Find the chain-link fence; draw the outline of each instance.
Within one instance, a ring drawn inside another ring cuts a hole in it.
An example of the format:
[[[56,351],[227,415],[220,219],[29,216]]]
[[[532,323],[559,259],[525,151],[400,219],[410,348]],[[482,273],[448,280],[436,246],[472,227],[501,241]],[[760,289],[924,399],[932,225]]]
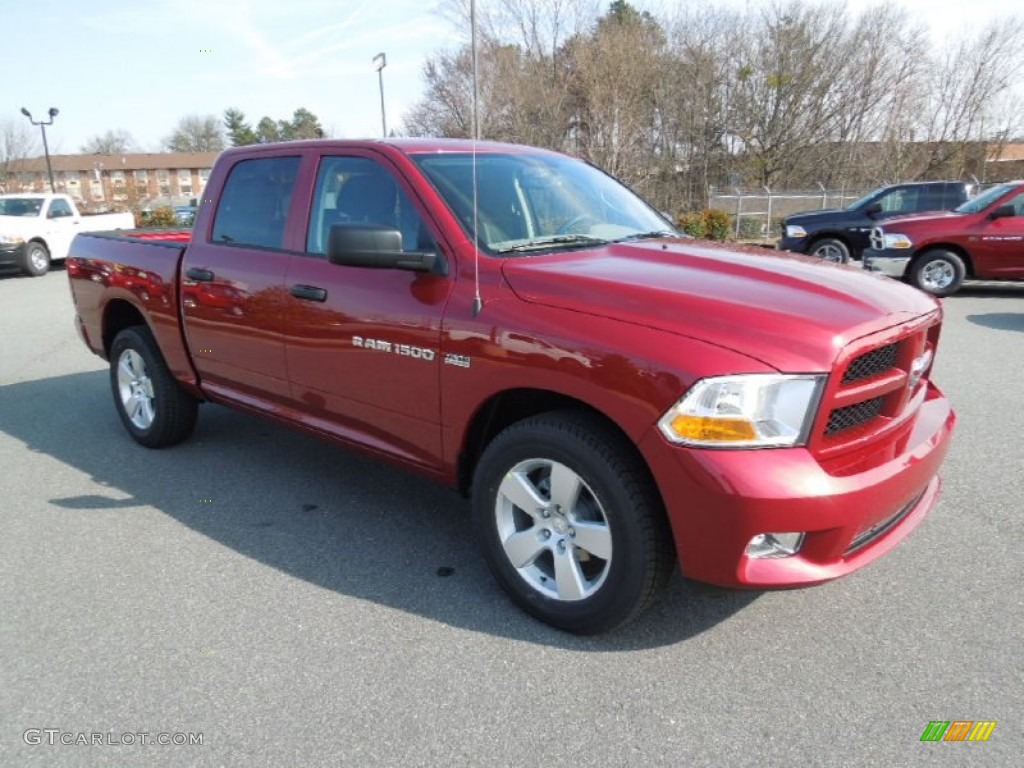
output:
[[[779,236],[782,220],[787,216],[804,211],[844,207],[868,193],[872,189],[828,189],[822,186],[817,190],[790,190],[775,192],[767,188],[759,191],[735,189],[730,193],[712,191],[709,197],[709,207],[723,210],[729,213],[733,223],[734,235],[739,239],[765,239]]]

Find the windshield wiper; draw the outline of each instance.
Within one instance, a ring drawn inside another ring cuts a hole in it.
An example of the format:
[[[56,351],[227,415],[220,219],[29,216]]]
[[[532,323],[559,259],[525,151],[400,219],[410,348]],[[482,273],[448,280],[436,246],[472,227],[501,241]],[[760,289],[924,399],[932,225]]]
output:
[[[669,230],[654,230],[652,231],[636,233],[614,240],[616,243],[647,239],[653,239],[669,237],[676,238],[684,236],[678,232]]]
[[[602,245],[607,244],[607,240],[586,235],[578,234],[564,234],[530,240],[525,242],[503,248],[496,249],[496,253],[521,252],[544,249],[557,245],[575,245],[579,246],[592,245]]]

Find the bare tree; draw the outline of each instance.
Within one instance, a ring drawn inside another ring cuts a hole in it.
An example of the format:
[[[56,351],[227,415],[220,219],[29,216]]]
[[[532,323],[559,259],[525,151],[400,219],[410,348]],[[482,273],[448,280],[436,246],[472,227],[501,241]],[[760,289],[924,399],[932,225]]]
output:
[[[80,148],[81,152],[87,154],[119,154],[131,151],[136,144],[130,133],[125,130],[120,129],[116,130],[109,130],[103,134],[90,137]]]
[[[13,168],[17,162],[28,158],[39,153],[39,144],[38,135],[25,120],[6,119],[0,120],[0,187],[5,192],[9,187],[11,178],[14,174]]]
[[[602,15],[593,0],[494,0],[478,17],[479,109],[483,137],[548,146],[585,157],[631,183],[663,210],[704,206],[711,186],[863,185],[906,178],[984,174],[985,146],[1024,133],[1023,104],[1009,100],[1010,84],[1020,80],[1024,60],[1015,54],[1024,42],[1021,19],[1011,16],[948,49],[928,47],[926,30],[911,24],[905,11],[889,1],[855,14],[837,0],[778,0],[737,10],[691,0],[676,4],[673,19],[638,10],[625,0],[613,0]],[[408,133],[468,137],[472,123],[472,59],[468,44],[469,0],[447,0],[442,11],[466,33],[467,46],[432,57],[425,66],[425,96],[407,117]]]
[[[172,152],[203,152],[220,151],[225,148],[224,132],[220,120],[214,115],[203,116],[191,115],[182,118],[171,135],[164,142],[165,147]]]

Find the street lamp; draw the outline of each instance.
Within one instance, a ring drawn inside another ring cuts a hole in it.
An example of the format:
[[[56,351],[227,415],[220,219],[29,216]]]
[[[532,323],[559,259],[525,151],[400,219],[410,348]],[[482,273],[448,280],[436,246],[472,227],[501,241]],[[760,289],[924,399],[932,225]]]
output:
[[[50,185],[52,194],[56,192],[53,173],[49,154],[45,126],[53,124],[54,118],[60,113],[57,108],[51,107],[48,111],[49,121],[37,121],[33,120],[32,115],[26,108],[22,107],[20,112],[30,120],[31,124],[40,126],[42,135]]]
[[[380,97],[381,107],[382,134],[386,139],[387,135],[385,112],[384,91],[383,86],[383,70],[387,64],[385,52],[381,52],[373,58],[373,62],[375,70],[378,74],[379,78]]]

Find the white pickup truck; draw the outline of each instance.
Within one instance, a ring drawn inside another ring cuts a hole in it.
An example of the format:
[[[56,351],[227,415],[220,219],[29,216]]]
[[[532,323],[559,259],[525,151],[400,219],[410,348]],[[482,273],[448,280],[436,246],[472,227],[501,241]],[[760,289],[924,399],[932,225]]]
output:
[[[41,276],[47,272],[52,261],[65,259],[71,242],[76,233],[134,228],[135,224],[132,213],[92,214],[81,214],[70,196],[62,194],[27,193],[0,195],[0,265],[15,264],[30,276]]]

